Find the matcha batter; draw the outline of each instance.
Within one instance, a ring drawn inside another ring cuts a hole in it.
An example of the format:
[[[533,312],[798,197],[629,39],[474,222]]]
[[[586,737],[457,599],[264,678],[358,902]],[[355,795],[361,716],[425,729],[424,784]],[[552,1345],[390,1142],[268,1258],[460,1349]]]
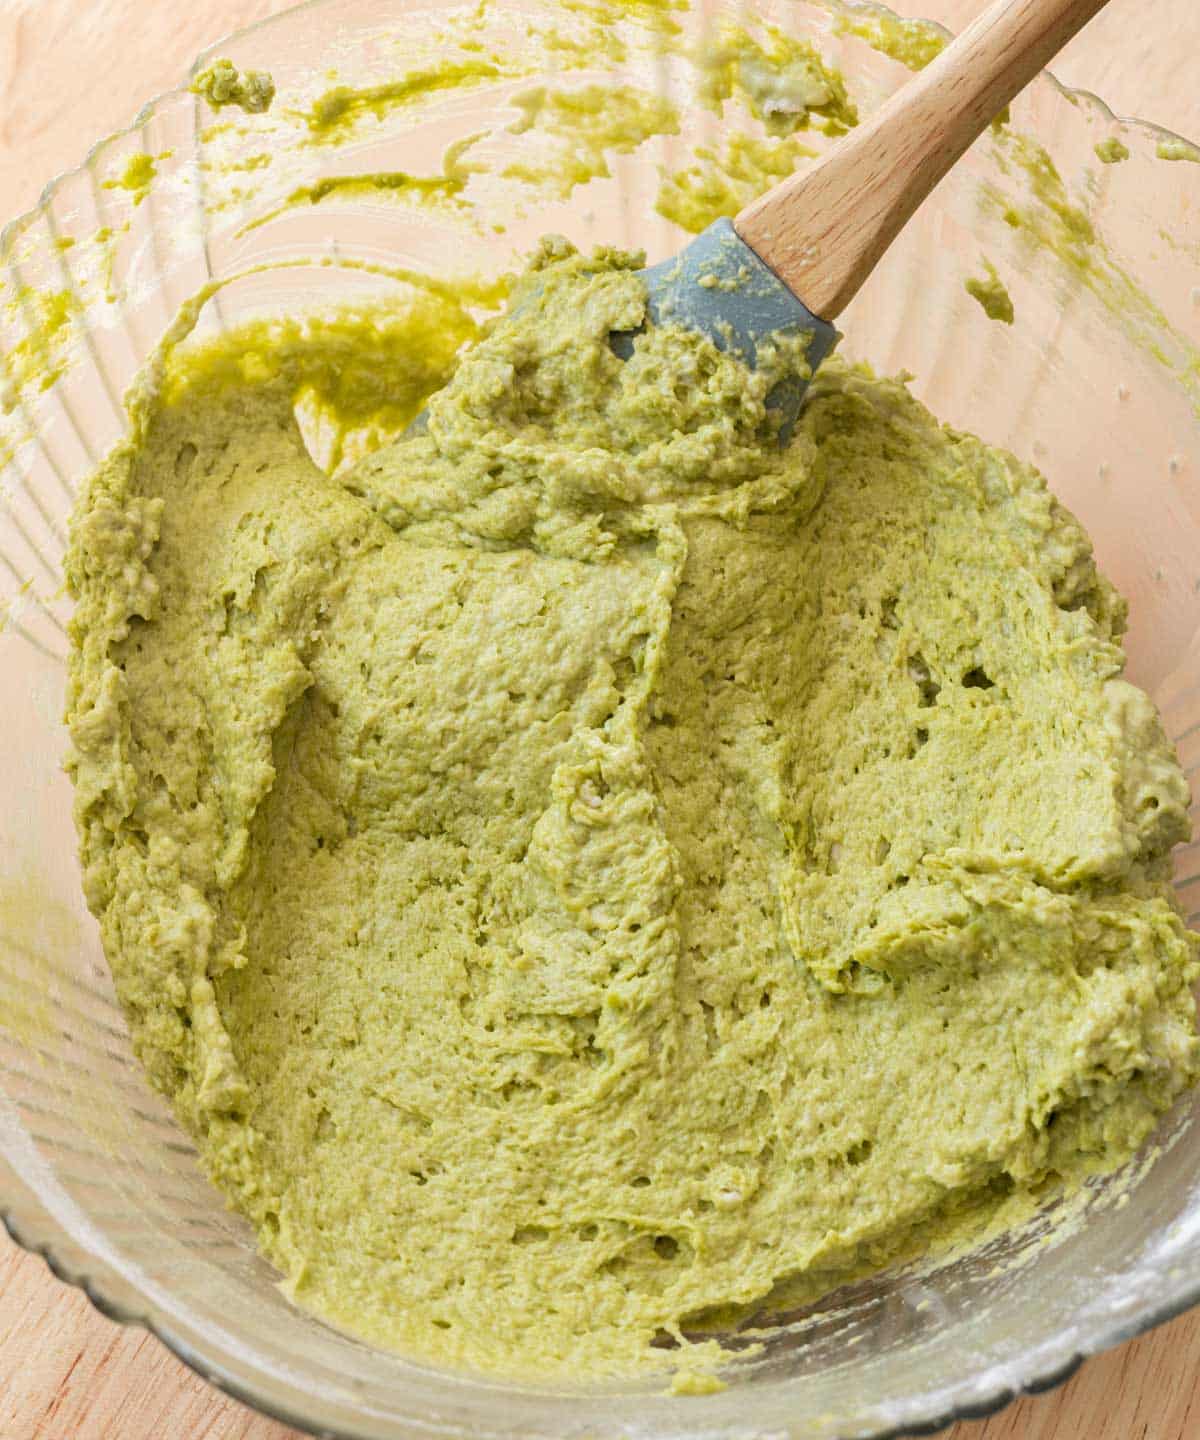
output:
[[[274,100],[275,88],[272,76],[267,72],[250,69],[241,73],[229,59],[217,59],[196,74],[190,87],[193,92],[205,98],[212,108],[218,110],[230,105],[238,107],[248,114],[267,112]]]
[[[954,1218],[1124,1160],[1196,1073],[1194,945],[1171,900],[1168,850],[1188,833],[1186,786],[1148,698],[1121,678],[1123,604],[1094,567],[1088,539],[1029,467],[939,423],[898,384],[832,361],[822,370],[792,444],[781,451],[762,401],[788,357],[752,373],[691,333],[652,328],[622,363],[606,339],[643,321],[644,291],[628,257],[547,243],[507,322],[472,348],[429,407],[427,430],[328,476],[308,456],[293,412],[299,374],[335,331],[293,327],[266,366],[244,363],[245,336],[162,361],[132,406],[132,434],[92,478],[75,517],[69,581],[78,600],[70,714],[85,881],[143,1063],[196,1137],[207,1165],[304,1305],[370,1339],[436,1362],[537,1377],[621,1374],[696,1362],[686,1335],[798,1292],[811,1294],[943,1237]]]
[[[965,283],[964,288],[980,305],[989,318],[1010,325],[1014,323],[1015,313],[1010,294],[991,262],[985,262],[985,277],[970,277]]]

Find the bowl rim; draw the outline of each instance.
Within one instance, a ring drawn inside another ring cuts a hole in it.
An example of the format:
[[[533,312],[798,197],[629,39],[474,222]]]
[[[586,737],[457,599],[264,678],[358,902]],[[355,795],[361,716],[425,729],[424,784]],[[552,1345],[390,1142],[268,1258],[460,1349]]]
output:
[[[137,1306],[117,1299],[85,1267],[72,1263],[62,1251],[73,1244],[36,1199],[0,1191],[0,1226],[20,1251],[42,1259],[53,1278],[83,1293],[95,1312],[119,1326],[144,1329],[199,1378],[234,1400],[295,1430],[327,1440],[375,1440],[366,1430],[331,1427],[267,1396],[254,1381],[240,1377],[178,1333],[159,1308],[144,1295]],[[1136,1318],[1105,1327],[1061,1358],[1013,1384],[999,1384],[976,1401],[961,1401],[942,1410],[871,1433],[870,1440],[902,1440],[910,1436],[933,1435],[961,1421],[980,1420],[997,1413],[1022,1395],[1040,1395],[1062,1386],[1089,1359],[1159,1327],[1200,1304],[1200,1271],[1175,1299],[1149,1307]],[[139,108],[131,123],[93,142],[79,163],[55,174],[43,187],[35,204],[0,226],[0,261],[10,255],[17,240],[51,208],[60,190],[94,168],[104,156],[144,128],[162,106],[189,95],[191,78],[223,49],[306,12],[335,4],[337,0],[301,0],[285,9],[229,31],[197,54],[188,69],[186,82],[158,93]],[[1067,85],[1045,68],[1027,88],[1049,86],[1074,107],[1091,111],[1102,123],[1137,132],[1154,147],[1173,142],[1196,148],[1188,137],[1154,121],[1117,112],[1100,96],[1087,88]],[[807,0],[833,16],[856,16],[884,23],[916,24],[951,41],[956,34],[942,23],[917,16],[902,16],[881,0]],[[428,1430],[420,1422],[404,1421],[413,1435]],[[0,1183],[6,1170],[20,1183],[7,1161],[0,1162]]]

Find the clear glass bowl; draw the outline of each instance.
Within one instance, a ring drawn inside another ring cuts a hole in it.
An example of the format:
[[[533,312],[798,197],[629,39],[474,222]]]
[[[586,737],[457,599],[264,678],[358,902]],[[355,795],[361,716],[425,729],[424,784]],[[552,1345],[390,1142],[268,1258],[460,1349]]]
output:
[[[356,128],[340,147],[310,147],[294,99],[326,89],[331,64],[349,85],[376,83],[436,52],[453,4],[324,0],[260,25],[217,51],[274,71],[282,99],[270,117],[226,127],[183,90],[154,101],[131,130],[104,143],[4,233],[0,301],[0,674],[5,742],[0,749],[0,1206],[9,1231],[114,1318],[148,1326],[191,1366],[253,1405],[318,1433],[378,1439],[402,1436],[871,1436],[936,1427],[1062,1380],[1082,1358],[1167,1318],[1200,1298],[1200,1138],[1190,1101],[1179,1108],[1145,1156],[1089,1195],[1084,1224],[1054,1226],[1051,1215],[955,1263],[911,1267],[843,1292],[784,1324],[722,1395],[670,1398],[653,1383],[530,1387],[441,1372],[368,1347],[289,1305],[251,1237],[200,1173],[190,1142],[138,1071],[79,884],[61,720],[68,611],[60,574],[67,517],[78,482],[123,431],[122,392],[182,303],[212,278],[236,276],[202,310],[201,331],[266,312],[396,295],[396,265],[438,274],[501,270],[544,229],[669,253],[685,236],[653,211],[660,166],[676,170],[697,141],[718,142],[726,123],[695,103],[692,69],[666,52],[699,42],[723,10],[752,26],[764,17],[814,37],[867,110],[908,77],[904,68],[845,31],[844,20],[887,26],[878,7],[798,3],[696,4],[669,45],[654,5],[626,4],[627,58],[588,60],[525,38],[528,72],[562,69],[564,86],[629,78],[671,91],[685,109],[680,135],[652,139],[565,200],[546,200],[495,173],[537,142],[505,129],[528,75],[443,93]],[[1186,238],[1200,208],[1200,167],[1158,158],[1171,139],[1045,77],[1013,107],[1012,128],[1044,145],[1068,191],[1043,178],[1034,196],[1009,144],[986,136],[927,203],[845,318],[846,348],[889,372],[906,369],[936,414],[1036,461],[1093,534],[1102,565],[1131,601],[1130,674],[1153,695],[1190,771],[1200,764],[1200,367],[1192,342],[1200,300],[1200,248]],[[453,213],[343,194],[251,227],[298,187],[324,175],[386,170],[437,173],[446,144],[484,129],[492,174],[472,177],[465,196],[504,233],[470,227]],[[527,22],[586,25],[586,17],[546,0],[474,10],[469,29],[515,42]],[[994,262],[1016,303],[1016,325],[991,322],[962,285]],[[1069,203],[1088,213],[1097,243],[1039,244],[1004,219],[1009,205],[1025,206],[1035,238],[1063,241]],[[1200,848],[1188,845],[1176,857],[1184,905],[1200,907]],[[135,152],[154,155],[157,174],[145,194],[124,167]],[[1101,165],[1093,146],[1118,135],[1131,153],[1125,164]],[[264,133],[277,158],[263,165]]]

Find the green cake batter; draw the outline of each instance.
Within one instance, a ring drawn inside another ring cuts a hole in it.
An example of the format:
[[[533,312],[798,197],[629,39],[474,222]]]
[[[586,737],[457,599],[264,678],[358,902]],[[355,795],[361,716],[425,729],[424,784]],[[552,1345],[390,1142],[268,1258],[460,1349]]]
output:
[[[217,59],[196,74],[190,87],[193,92],[203,97],[213,109],[219,110],[231,105],[241,109],[249,115],[268,111],[274,99],[275,87],[273,79],[269,73],[252,69],[240,72],[229,59]]]
[[[260,335],[164,357],[134,401],[131,434],[90,480],[75,517],[69,572],[77,607],[69,716],[85,881],[140,1056],[300,1303],[370,1339],[434,1362],[527,1376],[622,1375],[696,1361],[689,1336],[792,1294],[815,1292],[943,1238],[959,1217],[1118,1164],[1195,1076],[1194,949],[1169,890],[1169,848],[1188,834],[1186,786],[1148,698],[1121,678],[1124,605],[1095,568],[1088,539],[1032,468],[938,422],[899,384],[832,360],[822,370],[792,444],[780,450],[763,397],[793,361],[781,352],[755,374],[691,333],[652,327],[622,363],[606,336],[642,323],[645,294],[630,257],[545,243],[507,321],[472,347],[429,407],[427,432],[327,475],[309,458],[294,413],[300,378],[327,347],[370,344],[370,324],[278,330],[267,365],[245,360]],[[443,346],[429,325],[411,343]]]

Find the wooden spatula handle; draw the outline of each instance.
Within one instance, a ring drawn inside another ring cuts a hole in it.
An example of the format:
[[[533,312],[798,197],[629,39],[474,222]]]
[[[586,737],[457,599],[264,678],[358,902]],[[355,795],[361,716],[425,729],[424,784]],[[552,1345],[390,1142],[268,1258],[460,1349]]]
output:
[[[832,322],[850,301],[912,213],[993,118],[1103,6],[1107,0],[996,0],[940,55],[869,118],[838,143],[820,164],[781,183],[745,208],[733,221],[738,234],[769,264],[813,314]]]

